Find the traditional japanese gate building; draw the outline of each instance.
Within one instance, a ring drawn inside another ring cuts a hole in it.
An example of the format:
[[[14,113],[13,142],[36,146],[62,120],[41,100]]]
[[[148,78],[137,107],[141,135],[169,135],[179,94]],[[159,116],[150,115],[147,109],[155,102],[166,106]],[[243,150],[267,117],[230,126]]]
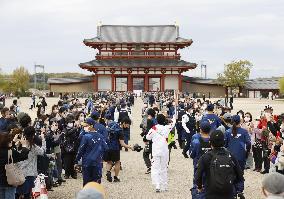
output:
[[[83,44],[97,50],[96,59],[89,62],[79,64],[80,67],[94,73],[94,91],[132,91],[136,90],[149,91],[162,91],[175,89],[182,91],[182,73],[195,68],[196,64],[181,60],[179,50],[191,45],[193,41],[190,39],[186,39],[179,36],[179,27],[175,25],[136,26],[120,25],[99,25],[97,28],[97,37],[90,39],[85,39]]]

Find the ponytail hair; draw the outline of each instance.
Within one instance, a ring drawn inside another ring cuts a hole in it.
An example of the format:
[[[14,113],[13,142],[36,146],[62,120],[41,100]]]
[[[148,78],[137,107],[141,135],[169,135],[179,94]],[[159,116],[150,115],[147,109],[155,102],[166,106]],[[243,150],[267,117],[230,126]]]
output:
[[[237,126],[240,124],[241,120],[240,116],[238,115],[234,115],[232,118],[232,122],[233,124],[232,129],[232,133],[233,137],[236,137],[237,135]]]
[[[233,121],[232,132],[233,137],[236,137],[237,135],[237,124],[238,123],[234,122]]]

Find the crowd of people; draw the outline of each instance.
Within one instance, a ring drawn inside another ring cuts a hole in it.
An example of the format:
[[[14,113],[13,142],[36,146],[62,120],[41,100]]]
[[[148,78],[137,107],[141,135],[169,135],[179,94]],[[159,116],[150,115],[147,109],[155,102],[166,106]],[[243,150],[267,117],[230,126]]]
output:
[[[106,172],[104,177],[107,181],[117,183],[121,181],[119,174],[124,165],[120,160],[120,150],[143,152],[143,157],[145,164],[145,175],[150,174],[156,193],[168,191],[168,166],[170,162],[171,150],[179,147],[182,151],[183,158],[193,158],[193,186],[191,190],[193,199],[204,198],[217,199],[244,198],[244,170],[251,169],[262,174],[273,173],[272,178],[276,178],[281,181],[284,173],[284,148],[283,144],[284,132],[284,115],[273,115],[273,107],[265,106],[260,116],[254,116],[250,113],[243,110],[232,111],[232,104],[228,107],[218,101],[194,98],[185,93],[169,92],[161,92],[143,93],[142,97],[144,104],[141,111],[142,119],[140,126],[141,130],[141,139],[144,144],[143,148],[137,144],[133,145],[128,144],[132,134],[138,132],[131,132],[132,116],[132,108],[135,102],[136,95],[129,92],[103,92],[90,95],[85,100],[66,95],[62,95],[56,104],[51,106],[51,110],[47,110],[47,103],[44,97],[40,97],[39,103],[35,103],[35,96],[32,96],[31,109],[37,108],[37,116],[34,120],[26,113],[21,112],[21,108],[16,99],[9,108],[1,105],[0,132],[0,198],[8,199],[13,198],[31,198],[35,180],[38,174],[44,174],[47,189],[51,191],[70,178],[77,179],[77,174],[82,173],[84,187],[92,182],[101,183],[104,167]],[[5,166],[13,162],[25,177],[24,183],[16,187],[8,183]],[[263,186],[264,193],[268,198],[272,195],[283,198],[284,190],[277,186],[270,189],[269,179],[265,178]]]

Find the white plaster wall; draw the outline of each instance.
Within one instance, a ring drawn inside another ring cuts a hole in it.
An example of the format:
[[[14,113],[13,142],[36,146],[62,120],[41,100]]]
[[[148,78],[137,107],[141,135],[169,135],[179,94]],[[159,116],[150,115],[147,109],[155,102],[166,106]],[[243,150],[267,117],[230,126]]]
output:
[[[98,90],[101,91],[111,90],[111,85],[112,85],[111,81],[111,77],[109,76],[98,76]]]
[[[168,89],[173,89],[177,90],[178,88],[178,76],[165,76],[165,90]]]

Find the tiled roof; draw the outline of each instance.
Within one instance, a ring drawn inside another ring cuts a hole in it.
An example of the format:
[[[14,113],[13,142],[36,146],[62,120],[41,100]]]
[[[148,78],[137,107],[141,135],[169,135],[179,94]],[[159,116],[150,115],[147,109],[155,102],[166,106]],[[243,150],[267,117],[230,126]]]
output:
[[[60,84],[75,83],[80,83],[89,82],[93,81],[92,77],[88,76],[84,77],[72,78],[49,78],[47,82],[47,83],[52,84]]]
[[[196,64],[184,61],[185,60],[167,59],[105,59],[101,60],[95,60],[88,62],[79,64],[81,65],[79,66],[83,68],[86,67],[112,67],[110,66],[117,67],[144,67],[188,67],[195,68]]]
[[[260,79],[248,80],[245,85],[245,89],[252,90],[275,90],[279,89],[279,78],[262,78],[264,79]]]
[[[218,85],[218,83],[216,79],[206,79],[198,77],[193,77],[183,76],[183,81],[190,82],[190,83],[203,84]]]
[[[97,37],[90,39],[85,39],[83,43],[106,43],[104,42],[111,43],[187,43],[191,44],[193,40],[179,37],[179,30],[178,26],[172,25],[142,25],[138,26],[130,25],[103,25],[98,27],[99,31]]]

